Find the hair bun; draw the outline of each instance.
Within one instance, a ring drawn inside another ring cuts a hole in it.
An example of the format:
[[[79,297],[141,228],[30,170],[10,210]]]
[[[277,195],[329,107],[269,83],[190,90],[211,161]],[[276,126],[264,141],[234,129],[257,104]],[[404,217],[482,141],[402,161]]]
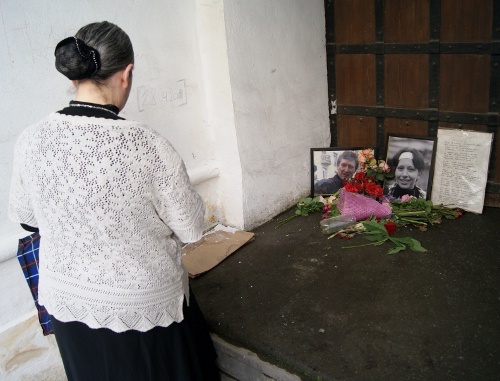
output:
[[[88,46],[85,42],[78,38],[74,37],[69,37],[59,42],[54,51],[56,69],[71,80],[79,80],[89,78],[95,73],[97,72],[100,66],[100,59],[99,52],[95,49]]]

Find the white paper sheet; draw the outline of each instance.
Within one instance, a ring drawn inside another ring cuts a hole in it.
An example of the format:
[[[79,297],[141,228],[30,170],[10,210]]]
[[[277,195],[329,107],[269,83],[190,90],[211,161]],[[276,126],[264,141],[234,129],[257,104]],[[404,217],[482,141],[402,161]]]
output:
[[[492,133],[455,129],[439,128],[437,136],[437,146],[435,162],[432,195],[431,199],[434,204],[441,204],[451,207],[456,207],[468,211],[481,214],[483,209],[488,173],[488,167],[493,137]]]

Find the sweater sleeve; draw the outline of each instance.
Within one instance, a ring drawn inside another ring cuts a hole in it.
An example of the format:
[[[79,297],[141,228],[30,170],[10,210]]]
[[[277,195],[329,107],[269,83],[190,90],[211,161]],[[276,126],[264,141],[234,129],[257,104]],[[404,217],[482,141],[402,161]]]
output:
[[[21,136],[16,143],[14,151],[13,166],[8,209],[8,216],[12,221],[25,224],[34,227],[38,226],[34,213],[32,205],[23,176],[24,171],[23,168],[25,154],[23,148],[24,139]]]
[[[183,243],[197,242],[202,236],[204,224],[204,216],[205,210],[203,200],[193,188],[191,184],[183,161],[173,147],[166,140],[161,139],[159,143],[159,154],[154,175],[154,181],[158,198],[157,203],[157,211],[159,216]]]

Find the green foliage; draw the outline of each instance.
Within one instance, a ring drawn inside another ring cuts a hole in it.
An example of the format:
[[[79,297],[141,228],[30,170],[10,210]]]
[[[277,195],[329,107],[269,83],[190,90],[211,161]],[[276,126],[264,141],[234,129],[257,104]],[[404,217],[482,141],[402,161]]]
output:
[[[399,225],[411,224],[424,227],[430,225],[440,224],[443,218],[450,219],[458,218],[462,213],[459,209],[453,208],[448,208],[443,205],[436,205],[431,202],[433,201],[417,198],[413,198],[409,201],[403,202],[396,200],[391,203],[392,211],[392,217],[391,219]]]
[[[319,201],[321,197],[317,196],[313,198],[309,197],[303,198],[301,198],[297,204],[297,208],[295,212],[296,215],[306,216],[312,213],[316,212],[321,211],[322,208],[324,204],[323,203]]]
[[[365,228],[364,237],[371,242],[369,243],[361,245],[342,247],[345,248],[353,248],[374,245],[378,246],[388,241],[392,242],[395,246],[388,250],[387,254],[393,254],[407,249],[408,248],[413,251],[420,252],[426,252],[427,250],[421,246],[420,242],[410,237],[398,238],[389,235],[386,229],[382,223],[371,220],[362,222],[362,223]]]
[[[321,211],[324,204],[319,201],[321,196],[316,196],[313,198],[310,197],[300,198],[296,206],[295,214],[293,216],[286,218],[279,222],[275,229],[290,221],[296,217],[301,216],[308,216],[309,214]]]
[[[450,219],[455,219],[461,216],[462,210],[455,208],[449,208],[443,205],[435,205],[429,200],[412,197],[403,201],[394,199],[391,204],[392,215],[384,220],[378,221],[372,216],[368,221],[364,221],[340,230],[330,235],[329,239],[336,236],[348,239],[356,235],[363,235],[370,243],[342,248],[349,248],[360,247],[372,245],[377,246],[389,241],[394,246],[388,250],[388,254],[394,254],[409,249],[416,252],[424,252],[428,251],[418,241],[410,237],[399,238],[390,235],[396,231],[396,226],[414,225],[425,231],[428,225],[440,224],[443,218]],[[323,216],[330,217],[341,215],[337,205],[337,193],[325,200],[320,196],[302,198],[298,201],[294,215],[279,222],[276,228],[299,216],[306,216],[310,214],[323,211]],[[381,175],[387,178],[394,173],[373,173],[377,176]]]
[[[377,171],[369,167],[367,168],[366,169],[366,175],[375,177],[376,181],[383,185],[384,180],[389,180],[394,178],[395,174],[394,170],[391,169],[388,173],[379,169]]]

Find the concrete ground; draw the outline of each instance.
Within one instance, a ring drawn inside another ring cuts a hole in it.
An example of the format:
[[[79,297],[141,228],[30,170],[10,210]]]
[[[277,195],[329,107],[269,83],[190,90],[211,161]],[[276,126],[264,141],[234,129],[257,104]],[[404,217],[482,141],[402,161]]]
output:
[[[253,352],[262,360],[308,380],[498,380],[500,373],[500,228],[500,209],[485,207],[482,215],[467,213],[457,220],[447,220],[425,232],[412,228],[402,228],[395,235],[399,237],[412,236],[429,250],[425,253],[406,251],[387,256],[388,244],[350,249],[341,247],[369,242],[360,236],[350,240],[328,239],[319,229],[320,214],[297,218],[275,230],[278,220],[294,214],[292,210],[256,229],[255,240],[241,248],[211,271],[191,281],[191,285],[213,333],[226,342]]]

